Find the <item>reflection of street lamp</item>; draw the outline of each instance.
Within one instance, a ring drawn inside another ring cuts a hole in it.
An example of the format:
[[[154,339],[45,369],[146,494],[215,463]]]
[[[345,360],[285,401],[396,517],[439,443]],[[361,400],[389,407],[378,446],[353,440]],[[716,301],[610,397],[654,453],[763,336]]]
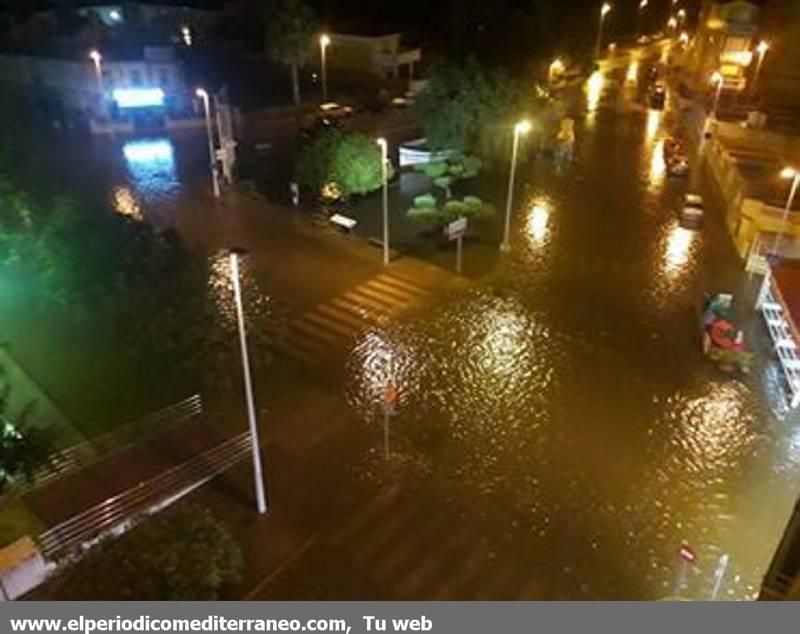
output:
[[[686,46],[689,42],[689,37],[688,32],[684,31],[680,34],[679,38],[679,42],[684,46]]]
[[[596,60],[599,56],[601,45],[603,29],[605,18],[608,13],[613,9],[612,5],[605,1],[601,7],[600,16],[599,27],[597,37],[595,49],[595,54],[594,56]]]
[[[213,132],[210,110],[210,100],[207,91],[199,87],[196,91],[196,95],[203,101],[204,107],[210,162],[213,192],[215,197],[220,197],[220,189],[217,171]]]
[[[319,39],[321,58],[321,78],[323,102],[327,102],[327,76],[326,51],[331,42],[330,37],[326,34],[322,34]]]
[[[773,249],[773,253],[777,255],[781,239],[787,223],[788,217],[794,203],[794,200],[800,185],[800,171],[790,167],[785,167],[781,173],[781,178],[786,179],[792,179],[792,183],[782,217],[781,228],[776,237]]]
[[[763,39],[756,47],[759,56],[753,80],[752,93],[755,94],[757,84],[761,71],[765,56],[770,47],[769,43]]]
[[[501,244],[501,250],[507,253],[510,249],[510,229],[511,213],[518,149],[520,136],[528,133],[531,129],[531,125],[529,121],[524,120],[517,123],[514,128],[511,163],[507,201],[505,224],[504,238]]]
[[[674,16],[670,16],[667,23],[667,27],[670,32],[674,32],[677,28],[677,24],[678,24],[677,20]]]
[[[250,368],[240,283],[239,262],[239,256],[243,254],[241,250],[231,250],[230,255],[230,274],[233,287],[242,362],[246,402],[249,426],[257,507],[259,514],[267,513],[267,506],[264,485],[260,449]]]
[[[712,119],[717,120],[717,113],[722,90],[724,83],[724,77],[719,71],[715,71],[711,76],[710,81],[712,85],[716,85],[716,89],[712,112]]]
[[[105,105],[105,92],[104,81],[102,71],[102,54],[97,50],[93,50],[89,52],[89,57],[92,61],[94,63],[98,88],[100,95],[100,101],[101,111],[106,110]]]
[[[388,266],[390,258],[389,247],[389,238],[388,193],[388,146],[385,138],[378,138],[377,142],[381,150],[381,170],[383,190],[383,266]]]

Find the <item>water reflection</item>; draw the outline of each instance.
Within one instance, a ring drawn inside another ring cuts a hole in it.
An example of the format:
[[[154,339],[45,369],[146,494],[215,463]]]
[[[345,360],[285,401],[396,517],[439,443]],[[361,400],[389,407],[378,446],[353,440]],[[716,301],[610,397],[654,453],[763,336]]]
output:
[[[112,192],[113,200],[113,206],[116,212],[122,215],[127,216],[133,219],[141,221],[143,217],[141,209],[133,193],[129,187],[115,187]]]
[[[112,203],[118,212],[134,217],[141,218],[144,214],[143,210],[175,200],[180,194],[181,186],[176,170],[174,146],[171,140],[167,138],[139,139],[126,141],[121,148],[129,187],[119,188],[112,193]]]
[[[587,109],[590,113],[596,111],[599,105],[605,83],[605,79],[600,71],[594,71],[587,82]]]
[[[647,115],[646,134],[646,138],[649,142],[654,139],[659,131],[662,122],[663,112],[655,109],[649,109]]]
[[[660,185],[664,182],[667,167],[664,157],[664,147],[665,143],[664,139],[661,139],[653,145],[651,152],[649,176],[649,183],[651,187],[656,187]]]
[[[633,60],[628,67],[626,75],[626,83],[636,83],[638,79],[639,65],[638,60]]]
[[[667,235],[664,254],[663,273],[669,277],[674,278],[685,272],[690,259],[692,247],[696,233],[680,226],[676,219],[672,224]]]
[[[541,246],[547,239],[549,231],[548,227],[550,212],[545,203],[537,202],[532,205],[529,212],[527,226],[527,233],[531,243],[535,247]]]

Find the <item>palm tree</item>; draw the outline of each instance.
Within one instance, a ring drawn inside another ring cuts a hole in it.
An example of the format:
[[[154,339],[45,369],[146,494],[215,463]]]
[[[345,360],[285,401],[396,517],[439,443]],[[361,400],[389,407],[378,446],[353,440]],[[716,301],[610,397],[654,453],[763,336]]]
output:
[[[316,16],[313,10],[301,0],[278,0],[271,11],[267,13],[266,40],[266,46],[271,58],[289,66],[291,73],[294,104],[300,105],[299,67],[307,61],[313,51],[313,39],[318,30]]]

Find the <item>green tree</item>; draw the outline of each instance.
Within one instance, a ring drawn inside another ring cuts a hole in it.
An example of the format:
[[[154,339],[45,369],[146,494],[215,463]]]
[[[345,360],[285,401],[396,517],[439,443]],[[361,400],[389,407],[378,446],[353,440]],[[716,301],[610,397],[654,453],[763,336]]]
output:
[[[541,107],[535,84],[529,84],[512,78],[501,70],[482,66],[473,59],[463,64],[451,64],[440,66],[432,72],[428,85],[416,103],[429,144],[433,150],[448,150],[469,154],[476,154],[487,160],[503,155],[510,142],[514,123],[524,116],[530,116]]]
[[[381,188],[382,182],[381,155],[380,149],[373,139],[361,133],[343,133],[333,129],[319,136],[301,152],[298,158],[295,171],[298,183],[315,191],[319,191],[328,184],[334,183],[345,198],[351,195],[366,194]],[[388,177],[392,176],[393,168],[389,167]]]
[[[314,10],[300,0],[275,0],[266,15],[266,47],[269,54],[273,59],[289,67],[291,74],[294,104],[299,105],[301,100],[299,77],[299,68],[306,63],[313,49],[313,39],[319,28]]]
[[[225,527],[207,511],[193,507],[183,507],[160,516],[147,518],[123,536],[103,542],[65,572],[55,591],[57,600],[99,600],[108,601],[131,600],[176,601],[217,599],[221,588],[227,583],[238,581],[243,563],[240,549]]]

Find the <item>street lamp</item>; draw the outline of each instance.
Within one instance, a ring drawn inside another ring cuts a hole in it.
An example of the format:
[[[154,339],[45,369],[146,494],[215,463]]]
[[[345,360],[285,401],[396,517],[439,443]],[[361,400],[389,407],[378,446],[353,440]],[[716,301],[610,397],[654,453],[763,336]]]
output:
[[[677,20],[674,16],[670,16],[667,23],[667,27],[670,32],[674,32],[677,28],[677,24],[678,24]]]
[[[383,213],[383,262],[384,266],[388,266],[390,258],[389,245],[389,226],[388,203],[388,146],[385,138],[379,138],[376,143],[380,146],[381,154],[381,172],[383,187],[382,191]]]
[[[756,48],[759,56],[753,80],[753,84],[751,90],[753,94],[755,94],[758,81],[761,71],[765,56],[771,46],[765,39],[759,42]]]
[[[196,91],[196,95],[203,101],[204,107],[206,127],[209,152],[210,164],[213,192],[215,197],[220,197],[220,189],[217,171],[213,132],[210,109],[210,99],[206,90],[199,88]]]
[[[556,58],[549,66],[549,70],[548,79],[551,84],[554,80],[554,78],[564,72],[565,68],[564,64],[560,58]]]
[[[608,13],[613,9],[612,5],[607,2],[604,2],[601,7],[600,13],[600,17],[599,26],[595,48],[595,60],[599,57],[601,45],[603,29],[605,18]]]
[[[232,249],[229,255],[230,265],[230,274],[233,287],[243,371],[245,393],[250,435],[257,509],[259,514],[264,514],[268,511],[264,487],[263,472],[261,459],[259,438],[256,417],[246,333],[240,284],[239,257],[244,252],[239,249]]]
[[[644,10],[648,5],[648,0],[641,0],[638,5],[636,34],[637,40],[641,32],[641,26],[642,14]]]
[[[507,199],[504,238],[501,244],[501,251],[506,252],[510,251],[510,234],[511,212],[513,200],[513,196],[518,149],[520,136],[528,133],[532,127],[529,121],[524,120],[517,123],[514,128],[510,173]]]
[[[100,95],[100,104],[102,112],[106,110],[105,101],[105,89],[102,68],[102,55],[97,49],[90,51],[89,56],[93,63],[94,63],[98,88]]]
[[[681,27],[683,27],[685,24],[687,14],[685,9],[680,9],[677,13],[677,17]]]
[[[717,118],[717,113],[722,90],[724,83],[724,77],[719,71],[715,71],[711,76],[710,80],[712,85],[716,85],[716,89],[712,112],[712,117],[715,121]]]
[[[777,255],[781,239],[787,223],[788,217],[793,205],[800,183],[800,171],[790,167],[786,167],[782,171],[780,175],[782,179],[791,179],[792,183],[782,217],[781,228],[776,237],[773,249],[773,253]]]
[[[326,51],[331,42],[330,37],[326,34],[322,34],[319,39],[321,58],[321,79],[323,103],[328,101],[327,84]]]

